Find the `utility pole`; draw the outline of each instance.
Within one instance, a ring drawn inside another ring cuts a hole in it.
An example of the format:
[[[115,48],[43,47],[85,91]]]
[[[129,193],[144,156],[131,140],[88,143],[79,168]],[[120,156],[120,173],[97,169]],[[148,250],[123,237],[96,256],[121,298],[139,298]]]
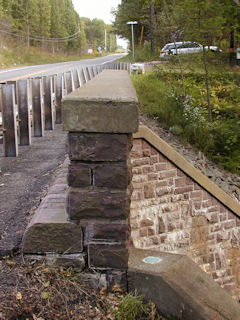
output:
[[[154,7],[153,0],[150,0],[150,31],[151,47],[151,51],[153,55],[154,53],[154,20],[153,22],[154,16]]]
[[[107,31],[105,28],[105,48],[104,49],[106,53],[107,50]]]
[[[24,0],[27,2],[25,2],[26,8],[25,6],[26,12],[26,23],[27,31],[26,29],[27,35],[27,47],[31,46],[30,45],[30,34],[29,19],[29,5],[28,0]]]

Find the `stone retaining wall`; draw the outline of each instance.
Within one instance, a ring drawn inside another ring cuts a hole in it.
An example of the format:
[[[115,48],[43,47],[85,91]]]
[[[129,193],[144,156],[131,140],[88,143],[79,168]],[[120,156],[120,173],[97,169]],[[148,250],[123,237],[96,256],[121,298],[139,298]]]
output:
[[[128,263],[128,243],[130,231],[129,219],[130,211],[130,197],[131,193],[129,186],[131,179],[131,171],[129,167],[129,154],[132,147],[132,133],[138,131],[138,106],[136,94],[127,71],[103,71],[100,75],[83,87],[64,98],[62,111],[63,117],[63,128],[69,132],[69,153],[70,163],[68,173],[68,183],[69,187],[67,201],[67,211],[69,218],[83,233],[83,251],[87,256],[87,265],[89,269],[94,269],[98,272],[107,272],[109,282],[119,283],[119,278],[123,278],[125,288],[127,287],[126,274]]]
[[[166,151],[165,155],[152,145],[150,130],[148,128],[146,137],[148,141],[144,138],[144,134],[137,135],[133,142],[133,148],[131,154],[131,161],[133,169],[133,191],[131,201],[131,236],[134,247],[188,255],[205,271],[211,275],[215,281],[231,294],[236,300],[240,300],[240,217],[240,208],[239,204],[227,196],[223,199],[228,207],[222,203],[206,189],[212,189],[216,196],[220,195],[221,191],[207,182],[202,187],[201,182],[202,176],[195,168],[191,168],[199,182],[189,176],[178,166],[178,156],[171,151],[173,155],[171,162],[166,156],[169,147],[162,143],[162,152]],[[183,163],[186,160],[180,159],[179,164]],[[161,139],[155,136],[153,140],[158,138],[161,145]],[[233,207],[234,211],[230,210],[228,206]]]

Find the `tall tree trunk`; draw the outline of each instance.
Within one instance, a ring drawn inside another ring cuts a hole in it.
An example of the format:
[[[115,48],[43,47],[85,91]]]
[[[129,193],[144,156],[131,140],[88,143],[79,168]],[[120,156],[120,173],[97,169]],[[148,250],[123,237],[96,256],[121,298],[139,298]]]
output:
[[[232,29],[230,33],[230,42],[229,57],[229,63],[232,68],[234,65],[235,60],[234,47],[234,29]]]
[[[207,100],[208,112],[209,122],[209,126],[212,127],[212,112],[210,100],[210,96],[209,83],[209,76],[207,63],[207,59],[205,46],[203,46],[203,57],[205,73],[205,78],[207,94]]]

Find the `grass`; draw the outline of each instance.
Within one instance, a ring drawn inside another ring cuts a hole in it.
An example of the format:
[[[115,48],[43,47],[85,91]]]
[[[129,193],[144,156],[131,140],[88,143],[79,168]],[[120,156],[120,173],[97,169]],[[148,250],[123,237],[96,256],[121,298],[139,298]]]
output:
[[[210,92],[210,99],[213,116],[213,120],[212,125],[209,124],[206,94],[205,76],[201,59],[201,54],[191,55],[186,55],[181,58],[182,67],[184,71],[184,82],[186,93],[183,97],[180,69],[175,56],[170,59],[168,64],[159,65],[157,70],[143,75],[133,75],[132,79],[136,88],[140,104],[141,110],[158,120],[164,128],[170,128],[171,132],[181,137],[184,142],[188,142],[203,152],[221,166],[235,173],[240,174],[240,103],[239,99],[240,93],[240,73],[237,67],[233,70],[228,66],[226,55],[220,53],[214,54],[209,52],[208,57]]]
[[[94,58],[102,56],[102,54],[96,53],[96,54],[80,56],[78,55],[68,55],[57,53],[53,54],[46,51],[40,48],[32,47],[26,48],[28,47],[15,47],[13,46],[8,48],[6,47],[0,48],[0,68],[7,68],[15,66],[22,66],[42,64],[56,63],[60,62],[73,61],[83,59],[87,59]]]

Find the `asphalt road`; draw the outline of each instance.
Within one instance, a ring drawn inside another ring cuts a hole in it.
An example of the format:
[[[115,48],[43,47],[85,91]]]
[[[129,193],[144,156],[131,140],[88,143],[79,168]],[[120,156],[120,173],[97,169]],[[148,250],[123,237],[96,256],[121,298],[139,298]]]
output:
[[[40,200],[52,179],[55,171],[64,161],[66,154],[66,141],[67,133],[62,131],[61,125],[57,125],[54,131],[45,131],[45,136],[40,138],[32,137],[32,146],[19,146],[19,156],[16,158],[8,158],[4,157],[3,148],[3,144],[0,143],[0,261],[3,256],[19,251],[23,234],[32,212],[39,205]],[[30,77],[55,74],[91,65],[99,65],[114,61],[123,55],[109,55],[109,56],[93,59],[62,63],[17,68],[0,71],[0,81],[15,80]]]
[[[74,69],[88,66],[99,65],[103,65],[107,63],[112,62],[124,56],[126,54],[114,54],[98,58],[67,62],[51,64],[39,65],[23,67],[15,68],[8,69],[0,71],[0,82],[23,79],[25,78],[38,76],[51,75],[63,72],[70,71]]]

